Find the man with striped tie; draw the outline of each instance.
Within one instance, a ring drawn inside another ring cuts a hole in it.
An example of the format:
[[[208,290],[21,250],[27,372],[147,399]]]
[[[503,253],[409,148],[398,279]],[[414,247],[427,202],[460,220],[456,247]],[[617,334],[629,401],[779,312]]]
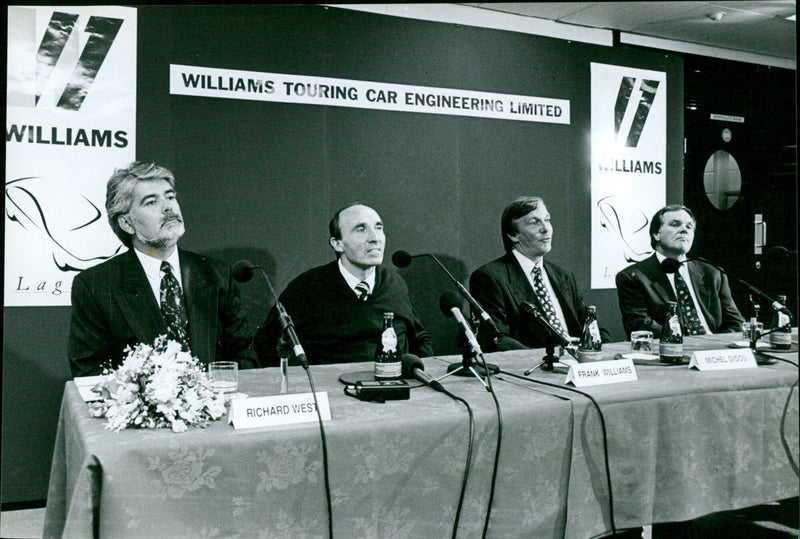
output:
[[[353,203],[337,211],[329,222],[329,241],[337,260],[311,269],[292,280],[279,298],[292,320],[299,339],[311,364],[373,361],[383,326],[383,312],[394,312],[394,326],[398,341],[398,351],[426,357],[433,354],[429,335],[422,327],[418,316],[411,303],[406,283],[393,268],[383,265],[385,246],[384,224],[375,209],[359,203]],[[277,311],[273,306],[256,336],[255,344],[262,366],[274,366],[279,364],[278,353],[281,329]]]
[[[673,204],[664,207],[657,211],[650,222],[651,245],[655,251],[653,255],[624,269],[617,274],[616,281],[620,308],[626,333],[638,330],[649,330],[659,336],[666,314],[667,301],[678,302],[679,314],[686,335],[713,333],[738,332],[744,320],[731,296],[727,276],[709,264],[694,260],[685,261],[693,243],[696,224],[693,212],[683,205]],[[673,274],[665,272],[661,263],[669,257],[680,262]]]
[[[536,305],[552,326],[566,337],[579,337],[587,308],[572,272],[545,259],[552,247],[553,229],[549,211],[541,197],[522,196],[516,199],[505,208],[501,218],[501,232],[506,254],[476,270],[470,277],[470,292],[492,318],[500,334],[500,339],[486,331],[479,331],[479,340],[484,351],[504,350],[516,348],[544,348],[549,340],[547,332],[529,316],[521,306],[524,302]],[[605,343],[609,340],[608,332],[601,328],[601,337]]]

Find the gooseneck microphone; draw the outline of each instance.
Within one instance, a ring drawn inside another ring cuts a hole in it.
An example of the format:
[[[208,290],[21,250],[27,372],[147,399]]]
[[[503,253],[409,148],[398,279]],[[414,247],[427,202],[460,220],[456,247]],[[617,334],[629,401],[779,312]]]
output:
[[[473,311],[478,314],[482,322],[486,324],[494,336],[498,336],[499,332],[492,318],[474,298],[469,292],[447,269],[434,254],[425,253],[416,255],[412,255],[406,251],[401,250],[396,252],[392,256],[392,261],[395,266],[399,268],[403,268],[409,266],[413,258],[424,257],[431,257],[447,275],[457,288],[461,294],[467,301]]]
[[[403,354],[401,359],[402,365],[402,378],[415,378],[424,384],[439,392],[443,393],[452,399],[462,403],[465,407],[469,415],[469,432],[465,466],[462,478],[462,482],[459,499],[453,525],[451,539],[456,539],[458,529],[469,476],[471,467],[472,457],[474,442],[474,415],[472,409],[466,400],[457,396],[445,389],[443,385],[436,380],[432,379],[424,370],[424,363],[419,357],[413,354]]]
[[[239,260],[232,265],[231,270],[232,277],[238,282],[247,282],[251,280],[255,269],[259,269],[267,284],[271,294],[275,301],[275,305],[279,315],[281,326],[289,338],[295,358],[304,369],[308,379],[317,414],[321,440],[326,505],[328,517],[328,536],[333,538],[333,520],[328,457],[327,441],[322,417],[316,391],[307,358],[296,334],[290,317],[280,302],[269,278],[263,268],[246,260]]]
[[[561,346],[565,348],[572,343],[564,336],[562,332],[555,328],[537,306],[529,302],[522,302],[519,307],[543,326],[554,340]]]
[[[571,355],[575,358],[575,352],[574,347],[568,338],[560,331],[553,326],[544,314],[539,307],[529,302],[522,302],[519,306],[523,313],[529,316],[542,327],[544,328],[549,337],[546,341],[545,348],[545,355],[541,364],[542,369],[548,371],[553,371],[555,363],[559,361],[559,357],[555,353],[555,348],[554,343],[558,344]],[[524,372],[525,376],[531,374],[538,366],[529,369]]]
[[[731,275],[723,268],[701,257],[692,257],[681,261],[674,258],[665,258],[661,263],[661,268],[665,273],[672,274],[678,271],[680,266],[690,261],[698,261],[707,264],[741,284],[752,293],[766,301],[774,311],[781,312],[793,319],[793,316],[786,306],[769,296],[764,292],[747,282],[737,277]]]
[[[267,274],[261,267],[246,260],[239,260],[233,264],[231,271],[233,278],[238,282],[247,282],[251,280],[255,269],[260,270],[269,288],[271,294],[275,301],[275,306],[278,313],[281,326],[288,338],[292,347],[293,353],[297,361],[304,369],[308,369],[308,360],[294,328],[291,318],[280,301]]]
[[[402,369],[402,378],[414,378],[426,385],[437,391],[444,392],[445,390],[442,384],[433,378],[424,371],[424,363],[419,357],[413,354],[403,354],[401,359]]]
[[[462,362],[449,364],[445,377],[454,374],[462,376],[474,375],[490,391],[490,386],[488,382],[489,374],[496,374],[499,370],[499,366],[490,363],[486,363],[480,346],[470,325],[462,314],[463,300],[452,291],[446,291],[440,297],[439,305],[442,312],[446,317],[453,317],[459,325],[460,333],[464,335],[467,345],[462,353]],[[477,364],[474,359],[481,359]],[[486,381],[480,376],[487,376]]]
[[[481,348],[469,324],[461,312],[462,301],[453,291],[445,291],[440,297],[439,305],[442,312],[445,316],[455,318],[471,349],[473,354],[477,355],[482,353]]]

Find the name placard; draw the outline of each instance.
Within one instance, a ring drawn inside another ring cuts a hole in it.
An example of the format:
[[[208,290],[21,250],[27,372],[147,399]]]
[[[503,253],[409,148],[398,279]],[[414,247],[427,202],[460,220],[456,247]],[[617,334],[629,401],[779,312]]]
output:
[[[104,380],[105,375],[93,375],[95,376],[75,377],[73,380],[81,396],[85,402],[90,402],[102,399],[100,395],[92,391],[92,388]]]
[[[235,429],[242,429],[319,421],[313,394],[309,393],[289,394],[235,399],[230,402],[229,423],[232,423]],[[331,419],[327,392],[316,392],[322,419],[326,421]]]
[[[755,358],[751,349],[729,349],[698,351],[693,352],[689,364],[689,368],[694,367],[701,371],[723,370],[747,368],[756,368],[757,364]]]
[[[609,360],[586,363],[579,363],[571,365],[566,378],[565,383],[572,383],[576,387],[581,387],[614,383],[634,381],[638,380],[634,364],[631,359],[621,359],[619,360]]]

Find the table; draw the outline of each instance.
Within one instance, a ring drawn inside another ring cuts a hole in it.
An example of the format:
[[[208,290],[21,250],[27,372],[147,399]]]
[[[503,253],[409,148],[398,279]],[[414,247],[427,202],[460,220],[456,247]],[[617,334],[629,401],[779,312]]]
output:
[[[102,419],[90,418],[73,382],[66,383],[54,455],[46,514],[45,537],[325,537],[327,525],[319,430],[317,423],[236,431],[222,421],[177,435],[167,430],[104,431]],[[798,369],[781,362],[756,369],[702,372],[679,366],[637,366],[639,381],[582,389],[598,402],[606,423],[616,527],[621,528],[690,518],[798,495]],[[464,406],[429,388],[413,389],[410,400],[371,404],[344,396],[338,375],[364,369],[358,365],[312,366],[316,390],[328,392],[333,420],[326,422],[334,533],[338,537],[450,537],[467,451],[468,418]],[[488,537],[593,537],[611,530],[599,414],[587,397],[515,377],[540,360],[542,350],[527,350],[485,355],[507,373],[492,378],[502,412],[503,438]],[[447,389],[469,401],[476,419],[472,469],[457,536],[480,537],[486,512],[498,427],[493,399],[476,379],[451,376],[442,381]],[[240,372],[240,390],[252,396],[278,393],[279,381],[277,368]],[[720,349],[731,337],[709,336],[687,339],[687,348]],[[425,358],[426,370],[437,378],[456,357]],[[301,368],[290,368],[290,391],[305,392],[310,388]],[[564,374],[536,371],[529,378],[563,386]],[[627,342],[604,346],[606,356],[627,350]],[[797,352],[783,355],[797,363]]]

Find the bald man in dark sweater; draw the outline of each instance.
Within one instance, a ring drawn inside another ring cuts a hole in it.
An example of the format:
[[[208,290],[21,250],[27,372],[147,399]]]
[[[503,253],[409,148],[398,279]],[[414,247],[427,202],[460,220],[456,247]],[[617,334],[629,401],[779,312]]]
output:
[[[383,326],[383,313],[394,312],[394,327],[398,340],[398,351],[425,357],[433,354],[430,338],[422,326],[410,300],[406,283],[394,269],[382,265],[385,240],[382,221],[373,209],[360,204],[353,204],[338,211],[330,221],[330,243],[337,255],[336,261],[308,270],[290,283],[279,299],[292,319],[299,339],[311,364],[342,363],[373,361]],[[255,345],[262,367],[279,365],[277,348],[282,333],[277,311],[274,306],[256,336]]]

